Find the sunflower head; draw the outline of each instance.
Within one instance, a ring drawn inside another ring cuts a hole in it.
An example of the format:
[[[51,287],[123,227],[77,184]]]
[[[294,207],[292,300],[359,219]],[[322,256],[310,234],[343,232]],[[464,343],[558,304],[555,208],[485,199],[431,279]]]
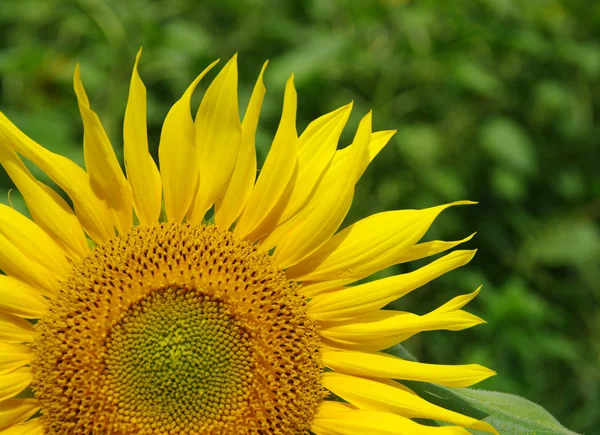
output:
[[[470,261],[476,251],[455,250],[414,271],[356,284],[374,273],[391,266],[443,253],[471,239],[420,242],[439,213],[452,206],[471,203],[464,201],[418,210],[398,210],[374,214],[339,231],[354,198],[354,187],[369,164],[393,136],[394,131],[372,131],[371,112],[362,117],[351,145],[337,146],[353,105],[349,104],[315,119],[299,136],[296,129],[297,98],[292,75],[286,84],[281,119],[263,167],[257,172],[255,137],[265,91],[262,68],[242,120],[238,108],[236,55],[218,73],[207,90],[194,117],[190,114],[191,93],[216,62],[199,75],[169,111],[162,128],[158,152],[160,170],[149,152],[146,122],[146,90],[137,71],[141,51],[133,70],[123,129],[125,173],[87,96],[77,67],[73,82],[84,127],[84,168],[34,142],[0,113],[0,162],[25,198],[32,220],[6,206],[0,206],[0,331],[0,432],[9,434],[66,435],[194,434],[213,435],[383,434],[468,435],[466,428],[497,433],[489,424],[427,402],[402,384],[403,380],[431,382],[450,387],[467,387],[495,373],[479,365],[449,366],[408,362],[385,351],[419,332],[434,330],[460,330],[484,322],[462,309],[480,291],[458,296],[430,313],[418,315],[383,308],[391,302]],[[21,157],[40,167],[69,197],[70,203],[32,175]],[[451,425],[431,428],[414,419],[442,420]]]
[[[300,433],[307,428],[322,397],[320,343],[316,322],[307,316],[305,300],[297,293],[297,286],[272,264],[268,255],[218,227],[164,224],[133,229],[102,244],[75,266],[70,276],[50,305],[50,314],[40,320],[32,347],[34,352],[32,360],[33,387],[44,413],[44,420],[51,433],[212,433],[265,430],[269,433]]]

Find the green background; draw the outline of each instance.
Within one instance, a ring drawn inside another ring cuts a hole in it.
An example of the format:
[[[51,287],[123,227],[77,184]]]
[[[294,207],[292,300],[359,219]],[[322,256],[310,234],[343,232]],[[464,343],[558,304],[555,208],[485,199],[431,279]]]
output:
[[[552,0],[288,1],[234,0],[215,2],[192,1],[10,0],[0,4],[0,109],[30,136],[47,147],[82,163],[82,128],[71,83],[75,63],[80,61],[87,92],[120,154],[122,143],[121,127],[134,55],[144,45],[140,71],[148,89],[150,139],[155,150],[163,117],[190,82],[210,61],[240,53],[240,93],[243,109],[264,59],[272,60],[266,74],[267,93],[258,134],[259,155],[264,158],[278,121],[284,81],[294,71],[299,95],[298,125],[300,132],[310,120],[353,100],[356,106],[341,143],[348,144],[359,119],[372,107],[375,129],[398,129],[397,135],[371,166],[359,184],[350,220],[388,209],[425,207],[460,199],[477,200],[479,205],[450,209],[440,217],[426,238],[458,239],[478,230],[468,247],[480,249],[471,264],[431,283],[393,306],[421,314],[484,283],[482,294],[469,306],[471,311],[485,318],[489,323],[460,333],[442,332],[423,333],[404,343],[421,361],[441,363],[479,362],[496,370],[500,374],[478,386],[516,394],[542,404],[572,431],[595,434],[600,423],[600,228],[600,156],[598,114],[600,107],[600,3],[589,0]],[[7,203],[11,181],[3,172],[0,176],[0,199]],[[419,263],[387,270],[378,276],[414,269]],[[10,196],[16,208],[24,206],[17,191]]]

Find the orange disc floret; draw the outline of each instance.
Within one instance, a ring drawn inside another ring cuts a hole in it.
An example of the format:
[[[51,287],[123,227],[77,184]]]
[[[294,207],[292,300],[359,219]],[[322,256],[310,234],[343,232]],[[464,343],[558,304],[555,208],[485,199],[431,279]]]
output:
[[[324,391],[321,382],[320,340],[315,322],[307,317],[304,299],[297,292],[296,285],[272,264],[268,255],[216,226],[163,224],[151,227],[137,227],[97,247],[78,265],[51,304],[50,314],[38,322],[33,349],[33,387],[43,414],[42,419],[46,434],[306,434]]]

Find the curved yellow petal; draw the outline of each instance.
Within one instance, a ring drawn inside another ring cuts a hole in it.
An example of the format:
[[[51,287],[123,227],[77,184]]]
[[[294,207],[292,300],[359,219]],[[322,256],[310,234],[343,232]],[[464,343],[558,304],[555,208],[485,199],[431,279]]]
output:
[[[40,293],[50,297],[54,295],[58,289],[60,284],[60,276],[36,262],[26,255],[6,237],[0,233],[0,269],[5,273],[37,288]]]
[[[328,168],[337,148],[339,138],[352,110],[352,103],[351,103],[312,121],[298,139],[298,176],[288,202],[278,220],[280,224],[285,222],[301,210],[314,192],[315,188]],[[338,176],[347,176],[346,171],[339,171]],[[269,249],[277,244],[275,242]]]
[[[371,139],[368,150],[369,150],[369,162],[371,162],[388,143],[395,134],[397,130],[387,130],[385,131],[374,132],[371,136]],[[366,167],[362,170],[366,169]]]
[[[195,141],[195,135],[194,122],[191,115],[190,108],[192,94],[200,81],[218,62],[218,60],[211,64],[192,82],[183,95],[172,107],[167,115],[163,124],[158,151],[166,214],[168,221],[179,222],[183,220],[191,205],[198,187],[198,147]]]
[[[62,250],[46,232],[35,223],[12,208],[0,203],[0,234],[5,237],[25,255],[33,261],[45,268],[52,274],[64,279],[70,272],[72,267],[67,260]]]
[[[324,349],[322,353],[323,364],[333,370],[359,376],[374,378],[384,378],[428,382],[449,387],[455,387],[459,388],[472,386],[496,374],[496,372],[477,364],[457,365],[440,365],[409,361],[383,353]]]
[[[21,392],[31,384],[32,378],[31,369],[27,367],[23,367],[8,373],[0,376],[0,401],[6,400],[15,396]]]
[[[452,270],[467,264],[473,257],[476,251],[458,250],[438,259],[429,264],[411,272],[382,279],[351,287],[344,288],[335,292],[315,296],[308,304],[308,312],[311,317],[317,320],[341,320],[382,308],[389,303],[426,284],[436,278]]]
[[[360,409],[341,409],[336,405],[331,405],[331,401],[323,401],[315,415],[310,430],[319,435],[327,435],[331,434],[342,435],[465,435],[472,435],[465,428],[451,426],[435,427],[422,425],[402,416],[389,412]]]
[[[20,317],[0,311],[0,341],[11,343],[17,343],[30,342],[33,338],[34,330],[32,324],[26,320]]]
[[[364,161],[356,174],[356,179],[359,179],[367,168],[369,164],[389,142],[396,132],[396,130],[384,130],[386,131],[373,132],[371,135],[370,142],[368,148],[368,159]],[[337,151],[336,152],[331,162],[331,168],[336,168],[346,164],[346,160],[350,154],[350,147],[346,147]]]
[[[120,166],[112,146],[97,114],[92,110],[81,79],[79,64],[76,64],[74,76],[74,87],[84,128],[84,136],[83,141],[85,165],[90,178],[90,184],[92,189],[98,197],[103,199],[107,205],[112,216],[114,225],[120,234],[133,226],[132,192]]]
[[[469,241],[474,237],[476,233],[474,233],[463,239],[455,241],[444,241],[436,240],[417,244],[405,251],[395,259],[398,263],[413,261],[435,255],[453,248],[461,244]]]
[[[357,319],[360,323],[362,319],[367,321],[376,320],[370,332],[377,336],[365,341],[362,337],[330,338],[335,341],[359,350],[374,351],[388,348],[408,339],[419,332],[438,330],[450,330],[454,331],[469,328],[486,322],[482,319],[460,309],[477,295],[482,287],[480,287],[474,292],[469,294],[456,297],[437,309],[423,316],[415,316],[414,314],[398,312],[394,314],[388,313],[379,316],[375,313]],[[403,322],[402,331],[394,326],[394,322]],[[358,328],[366,326],[364,323]]]
[[[238,237],[255,240],[271,231],[277,223],[277,218],[283,209],[284,204],[280,202],[285,193],[289,193],[288,185],[294,180],[297,173],[297,155],[298,151],[296,124],[297,95],[294,87],[292,75],[288,80],[286,86],[281,120],[270,150],[256,183],[250,195],[246,206],[236,225],[234,232]]]
[[[208,88],[201,103],[195,119],[196,143],[199,154],[199,187],[187,216],[190,223],[201,223],[207,211],[218,200],[222,199],[237,160],[242,138],[242,129],[239,115],[237,87],[238,83],[237,54],[226,64]]]
[[[273,254],[272,259],[280,268],[284,269],[296,264],[313,253],[329,240],[339,227],[344,219],[350,207],[354,194],[354,185],[352,181],[363,163],[367,158],[367,149],[371,133],[371,112],[362,119],[357,131],[355,139],[351,146],[352,152],[346,164],[333,171],[327,171],[310,202],[295,216],[291,220],[294,226],[287,231],[285,236],[278,241],[276,250]]]
[[[40,418],[35,418],[20,424],[14,425],[3,430],[2,435],[44,435],[44,429]]]
[[[407,392],[391,383],[385,383],[345,374],[333,372],[323,373],[322,380],[323,386],[356,407],[369,410],[396,413],[409,418],[420,418],[443,421],[467,428],[479,430],[492,434],[499,435],[497,431],[489,424],[430,403],[416,395]]]
[[[0,145],[0,162],[3,166],[14,183],[23,196],[34,221],[59,245],[67,256],[73,260],[77,260],[86,255],[89,247],[81,224],[67,203],[56,192],[34,178],[15,152]]]
[[[27,364],[31,361],[31,351],[29,347],[19,344],[13,344],[2,342],[0,342],[0,375],[3,375],[21,367]]]
[[[0,402],[0,430],[14,430],[13,428],[7,429],[9,427],[20,423],[26,420],[37,412],[39,408],[35,399],[11,399]],[[6,434],[11,432],[2,432]],[[12,432],[17,434],[20,432]],[[27,434],[29,432],[21,432]]]
[[[448,313],[459,310],[472,300],[478,295],[481,290],[482,286],[480,286],[473,292],[468,294],[462,295],[455,297],[451,300],[443,305],[432,311],[430,314],[441,314]]]
[[[160,215],[162,202],[162,195],[160,173],[148,150],[148,144],[146,120],[146,89],[138,73],[138,66],[142,51],[141,48],[137,55],[132,74],[128,100],[125,112],[124,125],[124,158],[127,176],[132,190],[134,208],[141,225],[150,225],[158,221]]]
[[[236,164],[222,199],[217,198],[215,205],[215,223],[223,228],[229,229],[244,209],[255,183],[257,167],[255,143],[255,138],[261,109],[266,89],[264,85],[263,78],[268,62],[264,63],[250,99],[242,124],[242,139]]]
[[[33,319],[42,317],[48,312],[48,300],[43,297],[38,290],[13,277],[4,275],[0,275],[0,310],[20,317]]]
[[[4,141],[4,145],[24,156],[31,161],[42,170],[67,193],[73,202],[76,214],[82,226],[92,239],[98,243],[105,240],[114,235],[114,229],[111,217],[106,203],[95,194],[91,187],[89,176],[83,169],[66,157],[50,152],[29,138],[8,120],[4,114],[0,113],[0,141]]]
[[[444,241],[434,241],[417,244],[403,252],[399,253],[392,261],[396,264],[402,263],[432,256],[453,248],[472,239],[476,233],[473,234],[461,240],[448,242]],[[324,281],[304,281],[300,290],[305,297],[312,298],[325,293],[330,293],[342,289],[344,285],[356,281],[352,278],[345,278],[347,279]]]
[[[400,312],[389,310],[379,310],[352,320],[337,322],[323,322],[320,331],[321,335],[331,340],[339,341],[343,343],[352,343],[363,344],[377,350],[388,348],[407,338],[405,335],[413,335],[420,332],[436,330],[450,330],[455,331],[469,328],[478,324],[485,323],[481,318],[461,310],[442,313],[431,313],[421,316],[410,313]],[[378,344],[387,339],[391,340],[387,346]]]
[[[319,250],[302,262],[288,269],[286,274],[289,278],[301,281],[337,281],[343,285],[365,277],[394,264],[399,255],[414,245],[425,233],[439,214],[444,210],[454,205],[473,204],[469,201],[459,201],[452,203],[420,210],[404,210],[384,212],[373,215],[355,223],[337,234]]]

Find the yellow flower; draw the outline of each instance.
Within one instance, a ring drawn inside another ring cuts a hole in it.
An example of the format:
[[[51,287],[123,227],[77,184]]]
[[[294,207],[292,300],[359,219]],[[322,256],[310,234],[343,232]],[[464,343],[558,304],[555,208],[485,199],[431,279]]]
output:
[[[216,61],[193,82],[165,118],[159,145],[160,172],[148,151],[145,88],[137,72],[140,53],[133,71],[124,122],[125,176],[97,115],[90,107],[77,67],[73,81],[84,126],[85,171],[68,159],[38,145],[0,114],[0,161],[24,197],[32,221],[7,206],[0,206],[0,305],[0,432],[8,434],[297,434],[468,434],[467,428],[498,433],[486,423],[426,402],[402,384],[402,380],[430,382],[449,387],[468,387],[495,373],[479,365],[446,366],[411,362],[381,352],[422,331],[467,329],[484,321],[460,309],[479,292],[457,297],[432,312],[421,316],[381,308],[439,276],[469,262],[475,251],[457,249],[415,271],[359,285],[351,285],[386,267],[444,252],[467,240],[418,243],[440,212],[465,201],[419,210],[401,210],[375,214],[337,232],[352,202],[356,181],[395,132],[372,132],[370,112],[361,121],[351,145],[337,151],[338,140],[352,109],[351,103],[313,121],[298,138],[296,130],[296,93],[291,76],[286,85],[281,120],[266,160],[256,179],[255,135],[265,90],[261,72],[242,121],[238,109],[236,56],[228,62],[209,86],[194,120],[189,105],[194,88]],[[33,177],[20,158],[31,160],[71,198],[73,209],[60,195]],[[414,418],[446,421],[449,426],[433,427],[414,422]],[[214,225],[204,219],[214,212]]]

